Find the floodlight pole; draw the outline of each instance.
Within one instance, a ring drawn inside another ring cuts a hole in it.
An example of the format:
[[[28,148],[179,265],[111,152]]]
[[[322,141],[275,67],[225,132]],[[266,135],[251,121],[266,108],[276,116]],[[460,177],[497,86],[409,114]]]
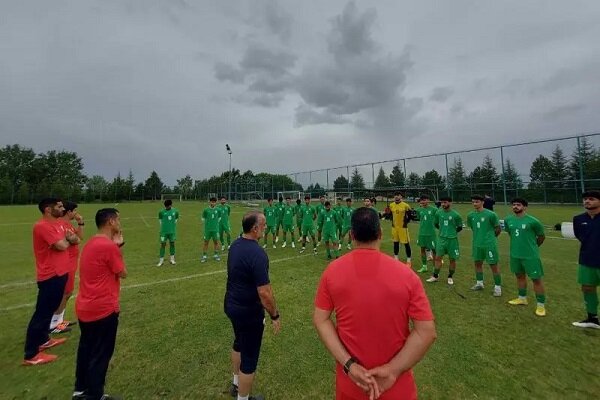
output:
[[[232,151],[229,145],[227,143],[226,145],[226,149],[228,153],[229,157],[229,180],[228,197],[228,201],[231,201],[231,191],[232,171]]]

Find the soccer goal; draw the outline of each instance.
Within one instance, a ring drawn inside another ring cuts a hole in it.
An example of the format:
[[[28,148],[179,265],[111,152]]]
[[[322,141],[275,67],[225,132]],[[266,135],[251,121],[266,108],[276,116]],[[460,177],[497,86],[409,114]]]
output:
[[[354,199],[353,192],[327,192],[327,196],[328,200],[332,201],[336,201],[339,197],[342,201],[344,201],[348,198]]]
[[[215,198],[219,199],[218,198],[218,197],[217,193],[208,193],[208,200],[209,200],[214,197]]]
[[[298,191],[283,191],[281,192],[277,192],[277,196],[276,200],[278,200],[280,197],[284,199],[289,196],[292,200],[301,199],[302,197],[302,192]]]
[[[168,199],[176,201],[182,201],[182,194],[172,193],[164,193],[162,194],[161,195],[161,201],[167,200]]]

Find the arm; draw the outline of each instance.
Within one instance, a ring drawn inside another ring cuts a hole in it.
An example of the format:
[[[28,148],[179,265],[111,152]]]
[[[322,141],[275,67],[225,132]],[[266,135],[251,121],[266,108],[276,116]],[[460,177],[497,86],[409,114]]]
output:
[[[575,237],[581,242],[581,230],[579,229],[578,216],[574,216],[572,222],[573,220],[573,228]]]
[[[79,237],[80,241],[83,240],[83,228],[85,224],[85,223],[82,216],[78,213],[75,214],[75,219],[77,223],[77,228],[75,232],[78,237]]]
[[[276,334],[280,331],[281,327],[281,322],[279,313],[277,309],[271,285],[267,284],[257,287],[258,294],[262,305],[269,314],[272,321],[274,333]]]
[[[65,238],[66,239],[62,239],[50,245],[52,246],[49,246],[55,250],[61,251],[65,251],[70,245],[70,242]]]

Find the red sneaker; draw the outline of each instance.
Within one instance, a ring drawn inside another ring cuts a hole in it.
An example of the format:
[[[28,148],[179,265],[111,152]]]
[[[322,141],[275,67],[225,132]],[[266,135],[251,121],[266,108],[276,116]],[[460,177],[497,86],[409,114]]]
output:
[[[22,365],[27,366],[29,366],[45,364],[55,361],[58,357],[57,355],[53,355],[44,353],[40,351],[37,355],[30,359],[24,359]]]
[[[39,347],[39,351],[41,352],[44,350],[60,345],[66,342],[67,338],[63,338],[57,339],[51,338],[45,343],[40,346]]]

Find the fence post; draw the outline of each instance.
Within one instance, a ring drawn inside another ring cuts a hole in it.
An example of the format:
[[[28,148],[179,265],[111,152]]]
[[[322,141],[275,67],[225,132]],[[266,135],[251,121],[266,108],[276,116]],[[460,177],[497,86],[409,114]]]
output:
[[[581,148],[580,138],[578,135],[577,139],[577,143],[578,155],[579,162],[578,163],[580,179],[581,190],[582,194],[585,190],[584,176],[583,165],[583,161],[582,157]]]
[[[406,165],[406,159],[403,159],[403,167],[404,183],[405,188],[407,186],[407,182]]]
[[[347,172],[347,179],[348,185],[347,183],[348,188],[349,189],[347,189],[349,193],[351,192],[350,187],[350,181],[349,166],[346,166]]]
[[[451,193],[450,188],[451,183],[449,179],[448,157],[448,156],[449,155],[445,154],[445,159],[446,177],[446,181],[447,195],[451,197]]]
[[[329,169],[326,169],[326,191],[329,191]]]
[[[504,205],[508,204],[507,203],[507,193],[506,184],[505,169],[503,151],[503,146],[500,146],[500,151],[502,167],[502,179],[503,189]]]
[[[374,171],[374,165],[373,163],[371,164],[372,170],[372,184],[371,188],[374,189],[375,178]]]

